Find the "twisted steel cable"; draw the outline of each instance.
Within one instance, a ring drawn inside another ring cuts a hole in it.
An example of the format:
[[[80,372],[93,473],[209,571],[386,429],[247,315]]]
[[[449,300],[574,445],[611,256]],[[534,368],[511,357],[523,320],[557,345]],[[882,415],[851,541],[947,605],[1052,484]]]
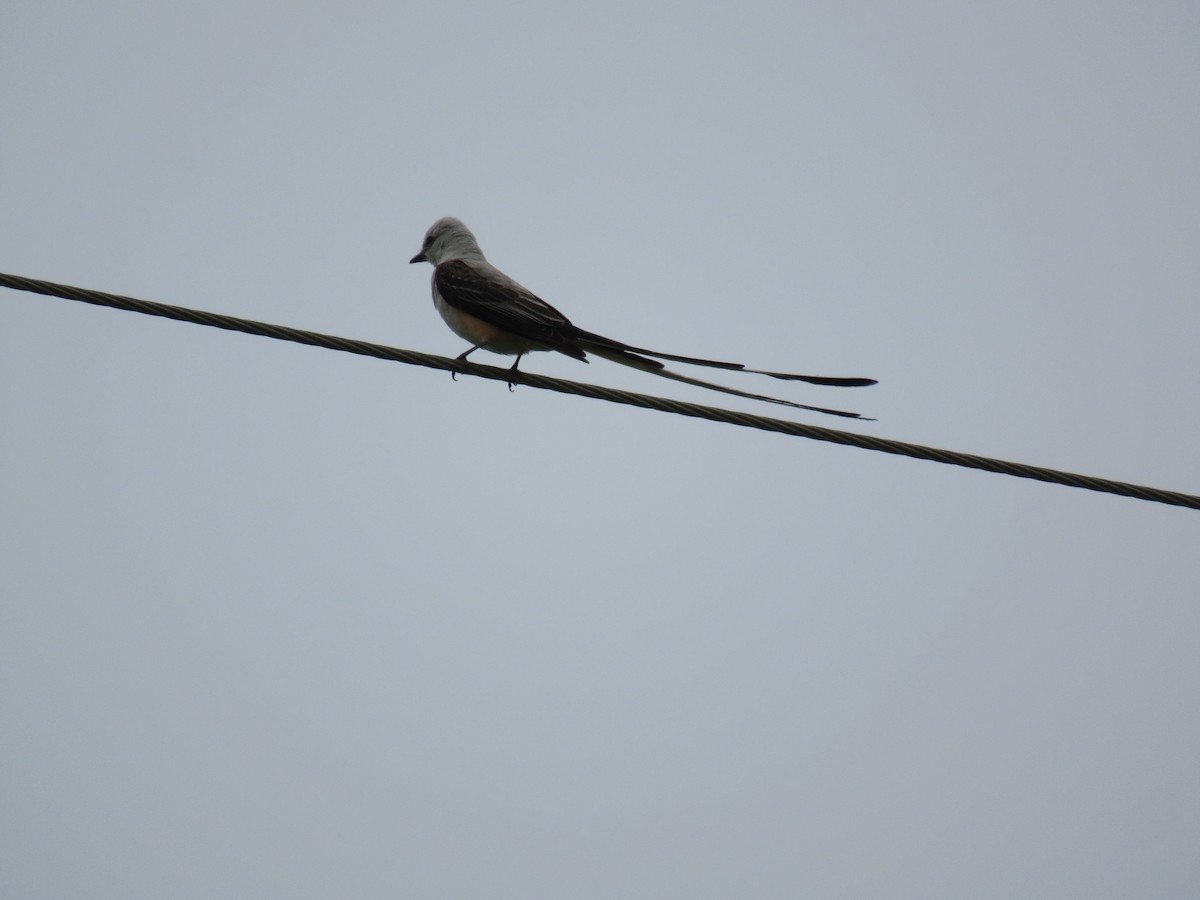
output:
[[[970,468],[1200,510],[1200,496],[957,452],[637,393],[473,363],[351,339],[43,281],[0,273],[0,286],[229,330],[516,384],[713,421]]]

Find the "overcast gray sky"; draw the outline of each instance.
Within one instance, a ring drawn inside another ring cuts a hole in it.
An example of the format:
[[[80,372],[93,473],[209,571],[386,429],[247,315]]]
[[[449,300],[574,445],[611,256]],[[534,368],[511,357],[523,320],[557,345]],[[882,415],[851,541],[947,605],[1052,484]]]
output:
[[[0,289],[0,547],[0,895],[13,898],[412,897],[443,898],[1111,898],[1200,896],[1200,513],[556,395]],[[645,346],[786,370],[879,377],[878,387],[845,391],[726,376],[726,383],[877,416],[863,425],[798,413],[797,420],[1199,494],[1200,7],[1193,3],[239,3],[7,3],[0,71],[0,270],[448,355],[466,349],[431,308],[428,266],[406,265],[436,217],[455,214],[472,226],[491,260],[589,329]],[[724,398],[613,366],[537,354],[527,370],[777,415],[779,408]]]

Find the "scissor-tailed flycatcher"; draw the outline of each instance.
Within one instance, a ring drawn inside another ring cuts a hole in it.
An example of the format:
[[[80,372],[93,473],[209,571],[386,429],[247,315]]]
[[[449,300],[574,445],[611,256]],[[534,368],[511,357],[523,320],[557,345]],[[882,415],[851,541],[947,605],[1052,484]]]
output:
[[[473,346],[456,358],[463,360],[476,349],[482,348],[501,355],[517,355],[512,368],[516,372],[521,356],[532,351],[556,351],[586,362],[588,351],[606,359],[678,381],[725,393],[850,418],[861,418],[858,414],[807,405],[730,388],[682,375],[665,368],[655,357],[693,365],[765,375],[779,379],[837,386],[864,386],[876,383],[874,379],[799,375],[750,369],[740,364],[687,357],[647,350],[597,335],[576,327],[561,313],[488,262],[471,231],[459,220],[448,216],[433,223],[424,239],[422,249],[410,262],[430,262],[435,268],[431,282],[435,306],[452,331]]]

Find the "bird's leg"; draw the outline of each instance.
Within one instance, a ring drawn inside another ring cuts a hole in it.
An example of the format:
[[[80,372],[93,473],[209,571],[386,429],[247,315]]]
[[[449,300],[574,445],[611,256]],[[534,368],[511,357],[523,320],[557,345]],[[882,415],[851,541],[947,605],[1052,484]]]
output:
[[[518,354],[514,363],[512,367],[510,367],[510,372],[517,372],[518,370],[519,362],[523,354]],[[511,393],[514,389],[514,384],[511,381],[507,384]]]
[[[474,345],[455,358],[458,359],[456,360],[465,362],[469,354],[478,349],[478,345]],[[457,380],[457,373],[452,371],[452,380]]]

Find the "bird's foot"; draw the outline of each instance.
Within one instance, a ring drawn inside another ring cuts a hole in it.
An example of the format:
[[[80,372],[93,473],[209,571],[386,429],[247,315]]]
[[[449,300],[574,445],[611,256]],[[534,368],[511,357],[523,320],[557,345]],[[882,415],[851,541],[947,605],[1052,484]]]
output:
[[[456,357],[456,360],[465,363],[466,363],[468,355],[478,348],[478,345],[471,347]],[[457,381],[457,373],[451,370],[452,380]]]

